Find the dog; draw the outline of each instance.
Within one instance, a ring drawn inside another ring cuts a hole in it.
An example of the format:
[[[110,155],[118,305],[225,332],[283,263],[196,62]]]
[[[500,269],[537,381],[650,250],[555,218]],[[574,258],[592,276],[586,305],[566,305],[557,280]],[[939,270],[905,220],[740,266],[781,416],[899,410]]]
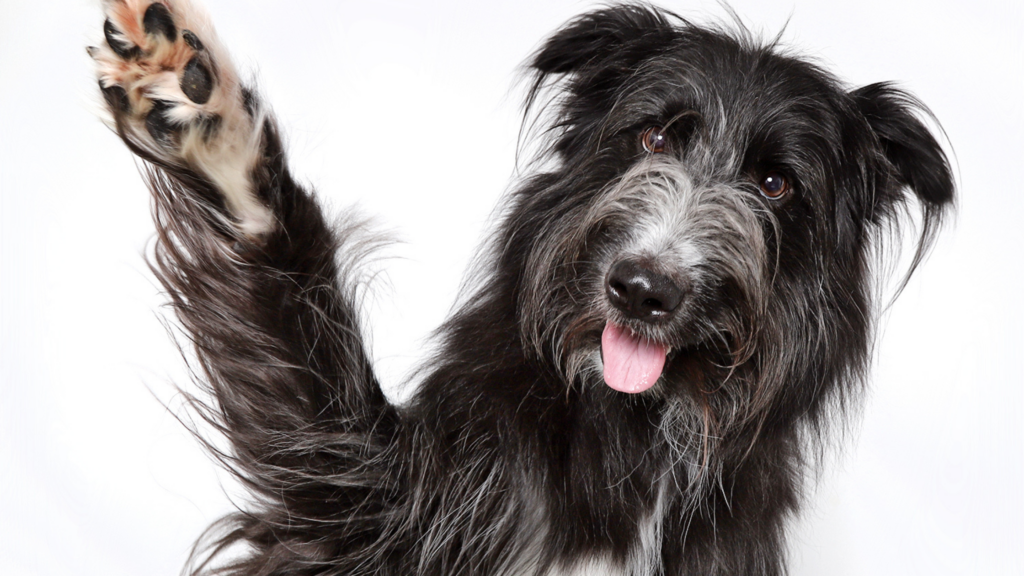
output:
[[[886,82],[850,89],[827,71],[737,27],[699,25],[648,4],[620,4],[583,14],[556,31],[529,60],[525,123],[541,125],[533,170],[510,193],[474,289],[439,331],[440,347],[414,396],[401,406],[389,403],[376,380],[358,319],[356,267],[372,246],[358,221],[332,228],[312,195],[290,173],[279,129],[256,91],[242,82],[205,15],[189,0],[105,0],[104,43],[89,49],[115,132],[141,160],[153,199],[158,241],[151,262],[195,351],[197,376],[211,399],[193,405],[229,445],[206,444],[252,495],[241,510],[214,525],[197,546],[188,570],[191,574],[273,575],[773,575],[785,573],[785,523],[797,512],[808,463],[861,390],[869,364],[879,262],[899,245],[906,224],[918,213],[910,272],[921,262],[954,204],[955,184],[942,146],[922,119],[931,115],[915,97]]]

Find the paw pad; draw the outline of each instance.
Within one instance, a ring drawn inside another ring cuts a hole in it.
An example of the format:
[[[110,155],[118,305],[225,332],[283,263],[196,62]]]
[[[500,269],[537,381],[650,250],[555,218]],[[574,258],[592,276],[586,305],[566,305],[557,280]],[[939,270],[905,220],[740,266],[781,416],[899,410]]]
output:
[[[203,51],[204,47],[202,43],[196,35],[192,31],[188,30],[182,30],[182,36],[184,40],[194,51],[199,52]]]
[[[143,18],[143,28],[147,34],[162,35],[170,42],[175,42],[177,38],[177,30],[173,18],[168,9],[164,4],[158,3],[153,3],[146,11]]]
[[[173,108],[173,103],[154,99],[152,108],[146,117],[145,122],[146,128],[153,140],[165,146],[172,146],[175,142],[176,128],[172,122],[167,118],[167,112]]]
[[[140,48],[131,44],[127,40],[123,40],[124,37],[122,32],[116,28],[109,18],[105,21],[103,29],[106,41],[109,46],[117,56],[125,60],[135,60],[141,53]]]
[[[124,113],[130,112],[130,101],[127,92],[120,86],[116,85],[105,88],[101,80],[99,85],[105,101],[114,111]]]
[[[182,30],[182,36],[185,43],[197,53],[184,67],[180,83],[181,91],[193,102],[200,105],[208,102],[213,90],[214,83],[212,73],[201,57],[204,51],[204,46],[197,36],[189,30]]]

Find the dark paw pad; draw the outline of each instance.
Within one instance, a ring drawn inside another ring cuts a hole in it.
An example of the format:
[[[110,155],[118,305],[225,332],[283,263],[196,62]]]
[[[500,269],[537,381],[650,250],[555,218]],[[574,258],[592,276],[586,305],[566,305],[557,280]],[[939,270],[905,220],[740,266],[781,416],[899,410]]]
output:
[[[254,91],[246,87],[242,87],[242,102],[245,109],[250,118],[255,118],[257,109],[259,105],[258,97]]]
[[[111,20],[107,19],[104,24],[103,30],[107,43],[117,56],[128,61],[134,59],[140,55],[141,51],[139,47],[132,45],[126,41],[115,37],[115,35],[122,35],[120,31],[114,26]]]
[[[161,34],[166,37],[169,41],[174,42],[177,37],[177,30],[172,17],[167,7],[160,3],[153,3],[146,11],[143,18],[143,26],[147,34]]]
[[[186,29],[182,31],[182,36],[187,45],[191,47],[194,51],[199,52],[204,51],[204,46],[197,36],[191,31]]]
[[[164,101],[154,100],[152,109],[148,114],[145,121],[147,130],[152,138],[159,143],[166,146],[170,146],[175,143],[176,127],[166,116],[166,112],[174,106],[170,103]]]
[[[126,113],[130,111],[130,102],[127,92],[120,86],[116,85],[108,87],[104,87],[102,82],[100,82],[100,88],[103,94],[105,100],[109,107],[115,112]]]
[[[220,127],[222,120],[219,115],[203,115],[195,124],[196,127],[202,135],[204,140],[208,142],[215,137]]]
[[[206,103],[210,98],[213,88],[213,78],[208,68],[201,62],[199,56],[192,58],[185,67],[183,73],[180,84],[181,89],[190,100],[201,105]]]

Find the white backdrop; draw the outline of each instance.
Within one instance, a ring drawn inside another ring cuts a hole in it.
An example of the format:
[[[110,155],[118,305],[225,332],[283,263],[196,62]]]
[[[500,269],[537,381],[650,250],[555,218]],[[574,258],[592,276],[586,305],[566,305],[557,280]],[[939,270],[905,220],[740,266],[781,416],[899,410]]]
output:
[[[98,99],[85,45],[98,37],[103,18],[92,0],[0,0],[0,575],[176,575],[193,540],[208,523],[230,509],[231,486],[161,403],[175,401],[171,382],[185,383],[182,363],[160,323],[161,295],[141,256],[152,236],[147,195],[129,152],[93,115]],[[1024,350],[1022,166],[1024,162],[1024,11],[1017,0],[942,1],[868,0],[823,3],[794,0],[734,0],[733,7],[752,26],[772,36],[789,20],[784,41],[857,85],[896,79],[934,109],[954,146],[962,195],[960,214],[887,317],[863,416],[792,530],[792,572],[797,575],[1024,575],[1024,382],[1021,358]],[[512,178],[519,98],[510,90],[518,66],[545,35],[590,3],[552,0],[462,1],[329,1],[209,0],[209,9],[241,69],[253,72],[288,133],[293,167],[337,210],[355,202],[405,241],[392,249],[371,310],[375,353],[387,383],[396,385],[418,356],[425,336],[445,315],[494,204]],[[698,19],[725,13],[711,0],[665,0],[662,5]]]

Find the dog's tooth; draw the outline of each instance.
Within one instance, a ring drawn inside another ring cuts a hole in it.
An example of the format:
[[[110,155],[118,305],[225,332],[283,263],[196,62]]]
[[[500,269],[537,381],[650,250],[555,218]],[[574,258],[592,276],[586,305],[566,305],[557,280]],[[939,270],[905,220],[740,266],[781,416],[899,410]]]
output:
[[[161,34],[166,37],[168,41],[173,42],[177,40],[177,30],[170,12],[166,6],[160,3],[153,3],[146,11],[143,18],[143,25],[144,29],[147,34]]]
[[[201,62],[199,57],[197,56],[191,59],[185,67],[180,84],[180,88],[190,100],[197,104],[202,105],[209,101],[213,87],[213,78],[208,68]]]

